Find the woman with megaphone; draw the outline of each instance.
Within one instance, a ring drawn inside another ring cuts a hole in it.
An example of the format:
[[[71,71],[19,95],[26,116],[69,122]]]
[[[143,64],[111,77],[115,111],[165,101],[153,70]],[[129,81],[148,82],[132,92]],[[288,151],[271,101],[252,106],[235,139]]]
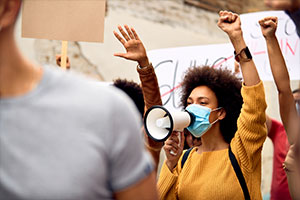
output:
[[[261,192],[261,155],[262,147],[267,135],[265,124],[266,119],[265,112],[266,106],[264,88],[258,74],[250,52],[243,38],[240,19],[238,15],[227,11],[220,11],[218,25],[229,37],[235,49],[235,59],[240,63],[243,76],[243,85],[230,71],[207,66],[203,67],[196,67],[188,69],[182,82],[182,88],[181,105],[194,116],[194,122],[187,128],[194,137],[201,138],[201,144],[182,153],[184,145],[183,140],[179,141],[178,136],[184,137],[183,133],[173,132],[165,142],[164,149],[166,153],[166,160],[163,164],[158,182],[159,195],[161,199],[208,199],[212,200],[229,199],[262,199]]]

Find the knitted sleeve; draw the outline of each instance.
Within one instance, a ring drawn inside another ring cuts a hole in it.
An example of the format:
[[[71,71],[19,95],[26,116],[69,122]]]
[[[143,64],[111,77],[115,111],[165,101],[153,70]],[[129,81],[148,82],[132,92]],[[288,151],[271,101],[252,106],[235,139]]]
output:
[[[173,171],[173,172],[170,171],[165,162],[164,162],[162,166],[159,178],[157,185],[160,199],[167,200],[172,200],[177,199],[177,189],[178,171],[178,164],[177,166]]]
[[[261,162],[261,153],[263,144],[267,136],[266,122],[266,118],[265,114],[266,106],[264,89],[262,81],[256,85],[252,86],[245,86],[244,84],[241,91],[244,102],[241,111],[241,113],[237,121],[237,131],[234,138],[231,142],[232,150],[240,163],[241,168],[245,169],[249,172],[252,172]]]
[[[181,172],[182,168],[181,167],[183,156],[187,150],[184,150],[181,156],[178,161],[177,166],[171,172],[167,166],[165,160],[164,162],[161,169],[159,179],[157,184],[158,190],[159,195],[160,199],[168,200],[172,200],[177,199],[178,193],[178,177]]]

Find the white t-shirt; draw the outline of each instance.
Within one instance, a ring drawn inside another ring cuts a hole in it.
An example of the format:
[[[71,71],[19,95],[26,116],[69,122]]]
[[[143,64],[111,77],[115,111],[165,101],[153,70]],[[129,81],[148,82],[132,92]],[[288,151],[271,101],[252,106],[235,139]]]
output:
[[[45,200],[78,200],[113,199],[113,193],[124,189],[138,182],[150,174],[153,169],[151,158],[144,148],[142,140],[141,125],[141,120],[134,105],[125,94],[112,87],[100,85],[60,71],[45,68],[43,77],[37,88],[23,96],[12,98],[0,99],[0,199]]]

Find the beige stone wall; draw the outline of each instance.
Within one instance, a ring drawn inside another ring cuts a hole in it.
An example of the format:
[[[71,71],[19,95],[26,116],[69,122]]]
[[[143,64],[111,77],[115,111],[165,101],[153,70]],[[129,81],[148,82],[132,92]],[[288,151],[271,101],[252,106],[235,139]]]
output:
[[[217,12],[221,10],[227,10],[235,12],[240,14],[244,13],[261,11],[267,9],[265,5],[263,0],[184,0],[185,3],[213,12]]]

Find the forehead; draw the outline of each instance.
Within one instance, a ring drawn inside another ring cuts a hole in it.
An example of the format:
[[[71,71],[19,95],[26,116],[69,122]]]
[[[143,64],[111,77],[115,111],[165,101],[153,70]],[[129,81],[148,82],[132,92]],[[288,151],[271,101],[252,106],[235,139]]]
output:
[[[199,86],[195,88],[194,88],[189,96],[190,99],[194,99],[195,100],[199,98],[208,98],[208,99],[217,101],[217,98],[215,94],[209,87],[205,86]]]

